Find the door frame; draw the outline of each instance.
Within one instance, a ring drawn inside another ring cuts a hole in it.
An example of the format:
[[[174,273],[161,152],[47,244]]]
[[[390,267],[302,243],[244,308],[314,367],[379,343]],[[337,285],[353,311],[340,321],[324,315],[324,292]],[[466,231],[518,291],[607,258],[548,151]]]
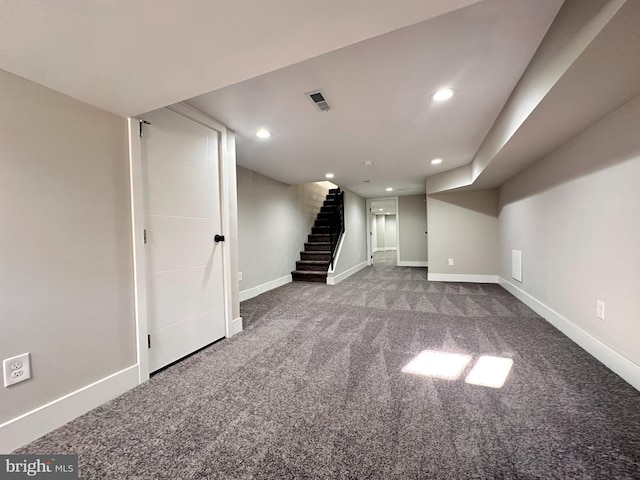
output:
[[[241,318],[234,319],[234,302],[238,302],[238,286],[233,281],[233,266],[237,264],[237,220],[234,216],[237,209],[236,191],[235,152],[234,134],[222,124],[184,103],[179,103],[164,107],[197,123],[213,130],[219,134],[218,150],[220,202],[222,233],[226,238],[222,244],[223,285],[225,336],[227,338],[242,330]],[[146,259],[144,243],[145,209],[143,198],[143,177],[139,118],[145,118],[141,116],[129,119],[129,145],[130,167],[131,202],[134,281],[134,293],[136,328],[137,359],[139,384],[149,379],[149,367],[147,337],[148,333],[147,293],[146,280]]]
[[[373,252],[372,237],[373,219],[374,215],[371,209],[371,202],[374,201],[387,200],[394,199],[396,204],[396,254],[397,258],[395,262],[399,262],[400,255],[399,240],[398,196],[390,196],[388,197],[379,197],[366,199],[366,204],[367,239],[367,265],[372,265],[372,258]]]

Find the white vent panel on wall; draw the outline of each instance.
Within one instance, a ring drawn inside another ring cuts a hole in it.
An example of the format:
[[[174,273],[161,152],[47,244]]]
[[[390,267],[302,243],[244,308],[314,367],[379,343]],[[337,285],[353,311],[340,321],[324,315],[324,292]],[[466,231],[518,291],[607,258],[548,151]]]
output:
[[[522,282],[522,252],[517,250],[512,250],[512,278],[519,282]]]

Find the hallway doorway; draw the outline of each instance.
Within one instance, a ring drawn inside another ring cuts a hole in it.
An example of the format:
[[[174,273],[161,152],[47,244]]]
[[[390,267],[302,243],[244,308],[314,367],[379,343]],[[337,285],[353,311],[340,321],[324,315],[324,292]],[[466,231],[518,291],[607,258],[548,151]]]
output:
[[[399,228],[397,216],[397,197],[386,197],[388,198],[371,199],[367,199],[367,227],[369,235],[367,240],[368,263],[374,265],[379,265],[396,266],[398,261],[398,236]]]

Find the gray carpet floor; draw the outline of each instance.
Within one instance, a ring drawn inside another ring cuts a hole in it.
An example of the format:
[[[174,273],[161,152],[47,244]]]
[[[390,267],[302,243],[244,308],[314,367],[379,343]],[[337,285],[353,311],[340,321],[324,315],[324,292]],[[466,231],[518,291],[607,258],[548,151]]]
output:
[[[336,286],[307,283],[291,283],[241,304],[246,330],[230,339],[224,340],[159,373],[149,381],[21,449],[18,453],[78,453],[81,477],[85,479],[522,479],[603,479],[640,478],[640,394],[497,285],[426,282],[426,268],[369,267]],[[513,359],[513,367],[501,389],[464,383],[465,373],[455,381],[401,372],[404,366],[423,350],[470,354],[475,362],[482,354]]]
[[[393,250],[387,251],[378,251],[373,253],[372,265],[377,266],[397,266],[397,251]]]

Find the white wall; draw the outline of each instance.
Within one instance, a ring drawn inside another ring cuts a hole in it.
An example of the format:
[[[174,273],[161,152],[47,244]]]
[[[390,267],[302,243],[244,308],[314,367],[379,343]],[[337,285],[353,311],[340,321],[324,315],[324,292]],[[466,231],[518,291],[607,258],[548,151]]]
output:
[[[385,224],[386,220],[384,215],[374,215],[375,222],[376,240],[376,250],[385,250]]]
[[[385,215],[384,240],[386,250],[387,249],[396,249],[397,224],[395,215]]]
[[[236,149],[235,134],[231,131],[227,129],[227,163],[223,165],[225,184],[227,202],[226,205],[228,209],[227,213],[229,221],[228,229],[225,233],[229,238],[225,241],[229,244],[230,255],[231,281],[234,283],[230,286],[231,294],[231,314],[235,325],[240,318],[239,289],[239,284],[237,276],[239,271],[238,224],[237,180],[236,176],[237,172],[236,163]]]
[[[550,310],[549,317],[555,318],[556,325],[597,355],[607,351],[597,348],[597,342],[601,342],[636,365],[625,378],[640,389],[640,296],[638,292],[640,265],[640,192],[638,185],[640,178],[640,96],[587,130],[503,186],[500,191],[500,276]],[[521,284],[511,279],[511,249],[523,251],[523,280]],[[605,301],[606,321],[596,318],[596,300]]]
[[[336,263],[334,267],[334,271],[329,273],[327,283],[336,283],[363,268],[367,265],[367,239],[366,216],[366,200],[349,190],[343,189],[344,196],[345,233],[343,236]]]
[[[0,269],[0,352],[2,359],[26,352],[31,354],[33,378],[9,388],[0,388],[0,424],[136,364],[136,341],[134,313],[129,170],[127,120],[7,73],[0,70],[0,212],[2,265]],[[0,451],[20,440],[7,427],[0,430]]]
[[[372,236],[375,241],[373,251],[396,250],[397,248],[397,222],[396,215],[384,214],[373,215],[374,221],[373,231],[376,232]]]
[[[425,266],[428,260],[427,237],[427,218],[426,197],[422,193],[421,195],[414,195],[398,197],[398,216],[399,262],[399,266]]]
[[[499,269],[498,226],[498,191],[494,190],[466,191],[433,194],[427,195],[428,226],[429,280],[496,282]],[[450,258],[454,260],[454,266],[447,265]]]
[[[239,284],[242,300],[249,298],[281,284],[291,281],[291,273],[295,268],[295,262],[300,259],[300,255],[319,210],[326,197],[328,189],[316,184],[309,184],[292,186],[285,184],[239,166],[237,170],[239,268],[244,278]]]

